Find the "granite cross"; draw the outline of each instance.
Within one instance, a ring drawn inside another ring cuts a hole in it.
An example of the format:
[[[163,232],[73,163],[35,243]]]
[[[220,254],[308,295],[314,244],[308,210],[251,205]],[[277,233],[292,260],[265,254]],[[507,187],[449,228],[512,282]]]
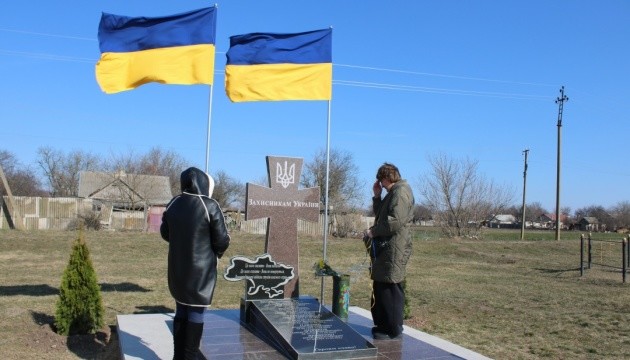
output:
[[[297,238],[297,219],[315,222],[319,221],[320,188],[298,189],[303,162],[301,158],[280,157],[266,156],[269,187],[265,187],[248,183],[246,189],[246,220],[268,218],[265,251],[271,255],[275,261],[294,268],[295,276],[284,288],[284,298],[294,298],[299,296],[299,254]]]

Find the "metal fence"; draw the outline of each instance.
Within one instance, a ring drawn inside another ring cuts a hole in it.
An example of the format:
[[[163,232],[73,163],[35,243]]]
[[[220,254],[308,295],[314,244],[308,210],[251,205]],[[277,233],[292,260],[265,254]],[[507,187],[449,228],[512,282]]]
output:
[[[629,243],[630,237],[626,237],[621,240],[612,240],[592,239],[590,232],[586,238],[582,233],[580,240],[580,276],[584,275],[585,270],[591,269],[593,265],[610,269],[613,271],[620,271],[622,275],[622,280],[625,284],[630,260],[630,248]]]

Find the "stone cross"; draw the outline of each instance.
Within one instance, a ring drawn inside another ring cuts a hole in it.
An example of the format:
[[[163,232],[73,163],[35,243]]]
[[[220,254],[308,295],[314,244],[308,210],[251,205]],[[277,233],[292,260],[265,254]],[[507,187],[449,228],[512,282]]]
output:
[[[298,189],[303,162],[301,158],[278,157],[266,156],[269,187],[265,187],[248,183],[246,189],[246,220],[268,218],[265,248],[265,252],[271,255],[275,261],[294,268],[295,276],[284,288],[284,298],[294,298],[299,296],[299,254],[297,238],[297,219],[315,222],[319,221],[320,188]]]

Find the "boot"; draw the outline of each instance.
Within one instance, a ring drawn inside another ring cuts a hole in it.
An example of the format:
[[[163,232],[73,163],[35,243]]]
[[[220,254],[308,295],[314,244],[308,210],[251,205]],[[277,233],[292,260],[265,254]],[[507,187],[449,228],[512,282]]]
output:
[[[186,332],[187,323],[187,319],[183,318],[174,318],[173,325],[173,331],[174,353],[173,360],[180,360],[184,359],[184,352]]]
[[[202,334],[203,330],[203,323],[198,323],[188,322],[186,329],[185,336],[184,359],[189,360],[194,360],[205,359],[201,355],[199,348]]]

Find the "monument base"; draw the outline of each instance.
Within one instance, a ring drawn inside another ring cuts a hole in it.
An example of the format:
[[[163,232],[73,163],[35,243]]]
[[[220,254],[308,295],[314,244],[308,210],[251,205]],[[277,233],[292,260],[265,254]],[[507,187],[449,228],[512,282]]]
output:
[[[313,296],[288,299],[249,300],[242,299],[240,312],[242,324],[255,334],[273,346],[290,359],[339,359],[376,358],[377,354],[377,348],[347,324],[322,305]]]

